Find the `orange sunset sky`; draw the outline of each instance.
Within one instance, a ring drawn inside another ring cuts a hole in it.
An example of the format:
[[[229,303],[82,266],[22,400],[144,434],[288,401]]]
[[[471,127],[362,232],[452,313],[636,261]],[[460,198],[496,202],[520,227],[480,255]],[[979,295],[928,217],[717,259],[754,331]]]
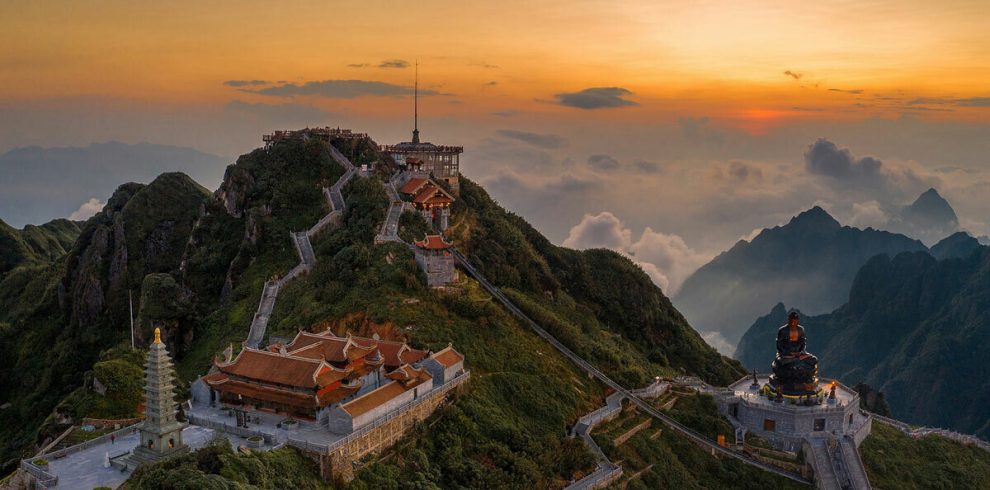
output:
[[[14,149],[38,145],[61,155],[86,154],[89,162],[105,162],[103,142],[152,143],[205,153],[217,163],[186,170],[206,187],[216,189],[226,163],[260,145],[260,135],[271,130],[330,125],[369,133],[379,144],[408,140],[411,128],[415,63],[419,64],[420,128],[425,141],[464,146],[460,170],[555,242],[580,248],[604,246],[635,254],[660,285],[673,289],[694,269],[738,241],[818,204],[848,226],[886,228],[902,206],[935,187],[958,212],[960,227],[978,236],[990,234],[986,198],[990,191],[990,5],[985,1],[543,1],[358,1],[340,2],[266,1],[7,1],[0,3],[0,155],[0,171],[22,171],[36,165]],[[154,178],[124,165],[91,188],[17,184],[0,201],[0,218],[17,226],[61,216],[87,217],[98,210],[119,182]],[[72,159],[65,167],[84,173],[89,167]]]
[[[638,109],[608,115],[629,120],[660,120],[687,113],[704,114],[720,123],[758,133],[776,125],[818,119],[844,120],[915,112],[926,118],[968,121],[985,119],[990,71],[990,10],[985,2],[850,1],[797,3],[780,1],[698,2],[475,2],[453,1],[393,2],[245,2],[14,1],[0,5],[0,93],[5,101],[84,96],[112,97],[173,106],[221,105],[234,98],[255,102],[271,102],[273,97],[250,94],[221,84],[229,79],[297,82],[334,79],[374,80],[405,86],[412,85],[412,71],[376,67],[385,60],[420,60],[424,86],[461,103],[432,105],[431,114],[481,118],[494,111],[517,110],[548,117],[567,117],[574,112],[552,103],[556,94],[591,87],[622,86]],[[319,107],[385,117],[395,114],[398,105],[389,97],[330,98],[299,95],[293,99]]]

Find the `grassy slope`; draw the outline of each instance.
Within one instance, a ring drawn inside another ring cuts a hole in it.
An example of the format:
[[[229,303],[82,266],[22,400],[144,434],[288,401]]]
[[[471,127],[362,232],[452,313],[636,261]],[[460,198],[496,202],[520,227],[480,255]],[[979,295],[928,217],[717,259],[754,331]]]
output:
[[[634,410],[626,410],[618,418],[599,427],[592,433],[595,440],[610,459],[621,463],[624,473],[621,482],[628,482],[628,488],[637,489],[669,488],[686,489],[726,488],[765,489],[808,488],[790,480],[763,471],[733,460],[713,458],[708,452],[655,421],[651,426],[638,432],[627,441],[616,447],[613,440],[649,418]],[[725,434],[731,438],[732,428],[716,411],[714,400],[710,396],[690,395],[680,399],[668,413],[675,418],[714,441],[718,433]]]
[[[51,263],[64,255],[71,247],[80,232],[79,225],[75,222],[64,219],[57,219],[39,226],[29,224],[19,231],[0,220],[0,278],[9,271],[21,265],[35,265]]]
[[[990,454],[979,448],[962,444],[940,436],[929,436],[916,440],[889,426],[874,422],[871,435],[864,442],[860,449],[872,486],[877,489],[923,489],[990,488]]]

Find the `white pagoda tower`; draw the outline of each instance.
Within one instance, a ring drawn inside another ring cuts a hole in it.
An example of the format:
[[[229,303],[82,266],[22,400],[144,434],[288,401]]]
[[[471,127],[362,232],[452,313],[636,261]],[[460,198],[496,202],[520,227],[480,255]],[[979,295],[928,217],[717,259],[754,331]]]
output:
[[[161,340],[159,327],[154,329],[155,340],[150,346],[146,370],[145,419],[140,430],[140,445],[133,451],[131,460],[137,463],[153,461],[189,450],[182,440],[182,430],[186,425],[176,420],[176,407],[174,391],[172,363],[165,346]]]

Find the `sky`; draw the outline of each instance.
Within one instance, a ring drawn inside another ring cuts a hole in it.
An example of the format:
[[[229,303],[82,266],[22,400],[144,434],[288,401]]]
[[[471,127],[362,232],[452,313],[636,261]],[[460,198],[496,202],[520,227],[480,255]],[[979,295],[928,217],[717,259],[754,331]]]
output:
[[[260,134],[276,129],[329,125],[367,132],[381,144],[409,139],[415,65],[420,72],[420,128],[424,140],[465,146],[461,172],[484,185],[501,204],[526,218],[556,243],[580,248],[607,246],[631,255],[670,293],[695,268],[740,239],[817,204],[848,225],[883,227],[898,208],[933,186],[954,206],[964,228],[978,235],[990,233],[985,196],[990,188],[990,14],[985,2],[847,1],[801,2],[518,1],[322,2],[91,2],[10,0],[0,3],[0,153],[25,146],[82,147],[111,141],[178,146],[216,155],[228,162],[260,145]],[[63,214],[91,212],[107,195],[89,195]],[[821,148],[831,149],[830,158],[819,160]]]

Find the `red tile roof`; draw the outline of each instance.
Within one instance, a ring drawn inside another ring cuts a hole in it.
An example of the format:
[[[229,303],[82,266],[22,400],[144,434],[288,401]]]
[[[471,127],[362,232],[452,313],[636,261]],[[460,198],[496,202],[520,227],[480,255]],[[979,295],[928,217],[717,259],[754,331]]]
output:
[[[262,380],[278,384],[303,388],[313,388],[317,385],[316,376],[321,367],[325,365],[322,361],[291,356],[285,356],[267,351],[244,348],[230,364],[218,364],[220,371],[250,379]]]
[[[263,400],[290,406],[310,409],[317,407],[317,399],[314,393],[302,393],[271,386],[253,384],[231,379],[225,373],[215,373],[202,378],[213,388],[224,393],[228,393],[258,400]],[[339,398],[345,398],[346,394]]]
[[[427,179],[419,178],[411,178],[400,188],[399,192],[404,194],[413,195],[417,194],[422,187],[429,182]]]
[[[413,199],[413,202],[419,204],[448,204],[453,202],[453,198],[445,191],[441,187],[431,184],[425,186],[417,193]]]
[[[448,347],[430,356],[445,367],[450,367],[464,360],[464,356],[449,346]]]
[[[403,366],[395,372],[401,371],[407,375],[396,375],[400,379],[391,382],[379,388],[340,406],[345,412],[355,418],[366,413],[413,388],[433,378],[424,369],[415,369],[408,366]]]
[[[428,235],[421,241],[415,241],[414,244],[420,248],[434,250],[441,250],[450,248],[450,244],[444,241],[441,235]]]

